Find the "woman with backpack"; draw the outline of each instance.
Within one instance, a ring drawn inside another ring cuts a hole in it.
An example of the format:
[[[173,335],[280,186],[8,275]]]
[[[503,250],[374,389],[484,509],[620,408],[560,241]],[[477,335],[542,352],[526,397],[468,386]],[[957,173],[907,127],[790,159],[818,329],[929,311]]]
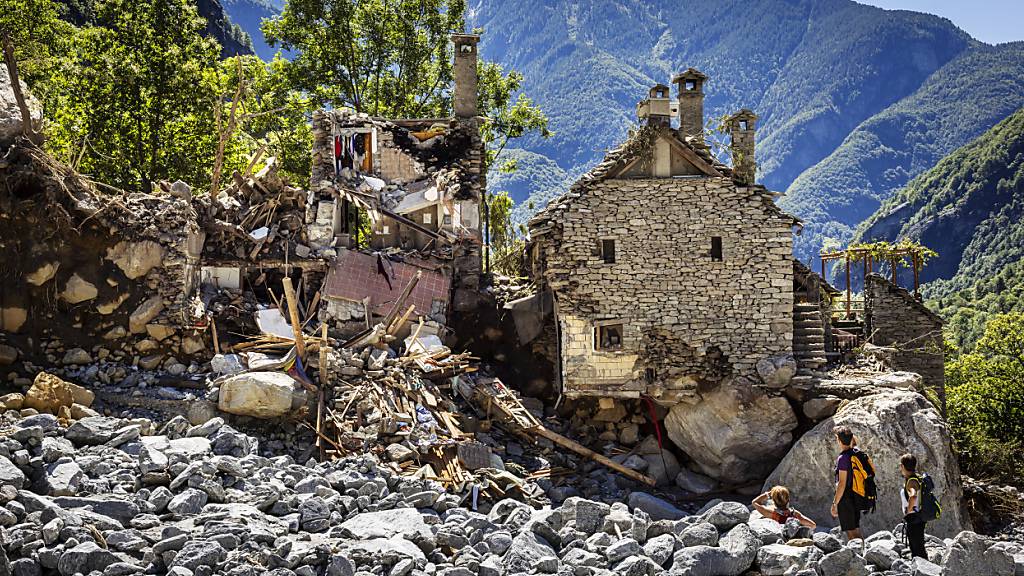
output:
[[[900,457],[900,470],[904,480],[904,486],[901,492],[902,509],[905,515],[905,532],[910,548],[912,557],[928,558],[925,546],[925,528],[928,521],[936,519],[941,512],[937,500],[934,495],[934,484],[931,478],[926,474],[917,474],[917,458],[909,452]]]
[[[764,517],[774,520],[780,524],[785,525],[789,518],[794,518],[803,526],[813,531],[816,527],[816,523],[795,509],[790,508],[790,492],[785,486],[775,486],[771,490],[760,495],[752,501],[752,506]],[[770,497],[775,508],[769,508],[764,505]]]

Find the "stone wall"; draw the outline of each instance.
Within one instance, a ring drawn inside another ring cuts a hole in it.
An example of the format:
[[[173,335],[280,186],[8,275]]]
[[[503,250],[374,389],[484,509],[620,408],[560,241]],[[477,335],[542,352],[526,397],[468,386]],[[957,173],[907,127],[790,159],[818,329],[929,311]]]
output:
[[[866,310],[865,327],[871,343],[881,346],[893,347],[897,350],[894,360],[894,369],[919,373],[923,378],[924,387],[936,392],[944,409],[945,399],[943,342],[942,335],[943,320],[905,289],[895,285],[881,276],[874,274],[867,276],[865,306]]]
[[[665,178],[661,179],[610,179],[568,193],[576,196],[551,218],[555,225],[536,234],[535,271],[544,273],[540,281],[555,294],[561,350],[564,392],[570,396],[583,394],[636,396],[643,392],[670,401],[687,398],[728,378],[756,376],[755,365],[762,357],[791,352],[793,283],[791,219],[773,207],[769,193],[759,187],[737,187],[729,178]],[[622,346],[616,350],[595,350],[599,323],[622,322]],[[605,263],[601,253],[604,239],[615,241],[615,263]],[[711,258],[712,237],[722,238],[722,261]]]

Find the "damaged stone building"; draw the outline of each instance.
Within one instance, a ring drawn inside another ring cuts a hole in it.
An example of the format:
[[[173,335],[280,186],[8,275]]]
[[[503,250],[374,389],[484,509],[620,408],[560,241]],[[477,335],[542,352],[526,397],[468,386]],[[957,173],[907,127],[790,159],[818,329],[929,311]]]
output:
[[[679,87],[679,130],[671,127],[674,106],[667,86],[657,85],[637,109],[644,124],[620,147],[530,221],[529,265],[540,290],[552,294],[557,333],[561,391],[567,396],[652,397],[669,404],[695,397],[698,390],[731,378],[756,377],[758,361],[792,352],[793,269],[792,234],[796,219],[775,206],[773,193],[754,183],[754,136],[756,117],[746,109],[729,119],[734,158],[745,159],[732,168],[719,162],[704,142],[703,95],[704,75],[692,69],[674,78]]]

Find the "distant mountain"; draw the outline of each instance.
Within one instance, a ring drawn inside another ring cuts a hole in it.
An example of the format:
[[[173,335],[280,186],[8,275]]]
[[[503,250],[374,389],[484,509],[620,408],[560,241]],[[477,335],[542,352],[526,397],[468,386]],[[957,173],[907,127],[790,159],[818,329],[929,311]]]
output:
[[[780,205],[808,221],[796,245],[797,254],[808,261],[827,242],[845,244],[859,224],[878,210],[880,204],[914,177],[931,168],[944,156],[978,136],[1024,104],[1024,42],[995,46],[975,45],[934,73],[912,94],[863,122],[826,158],[799,176],[788,189]]]
[[[260,26],[263,20],[271,18],[281,13],[284,6],[284,0],[223,0],[225,8],[232,21],[236,23],[248,33],[255,53],[264,60],[271,60],[277,50],[267,44],[261,31]]]
[[[240,26],[231,20],[220,0],[196,0],[197,12],[207,21],[206,30],[206,36],[214,39],[221,47],[221,57],[228,57],[253,53],[253,43],[246,26]],[[77,26],[81,26],[92,22],[95,15],[96,0],[56,0],[65,6],[66,10],[63,18]]]
[[[973,141],[952,153],[897,192],[860,226],[855,235],[856,240],[879,240],[914,239],[937,251],[940,255],[923,269],[923,280],[935,280],[925,286],[925,296],[934,300],[950,320],[951,332],[961,347],[970,346],[983,330],[985,321],[990,314],[1012,311],[1024,311],[1024,111],[1023,107]]]

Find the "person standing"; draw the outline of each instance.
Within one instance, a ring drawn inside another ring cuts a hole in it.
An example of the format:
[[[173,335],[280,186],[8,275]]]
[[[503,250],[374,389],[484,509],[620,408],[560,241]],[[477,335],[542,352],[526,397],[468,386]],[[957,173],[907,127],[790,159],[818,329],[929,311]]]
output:
[[[927,521],[921,512],[924,483],[921,477],[917,473],[917,459],[912,453],[906,453],[900,457],[900,470],[904,480],[904,486],[901,494],[902,510],[904,514],[905,531],[910,548],[912,557],[928,558],[925,546],[925,529]]]
[[[852,488],[853,482],[853,467],[852,460],[856,443],[852,430],[846,426],[836,426],[833,431],[840,448],[840,453],[837,459],[835,470],[836,487],[833,502],[831,508],[831,514],[834,518],[838,518],[841,530],[846,534],[848,541],[855,539],[862,539],[860,527],[860,520],[861,512],[856,503]]]

